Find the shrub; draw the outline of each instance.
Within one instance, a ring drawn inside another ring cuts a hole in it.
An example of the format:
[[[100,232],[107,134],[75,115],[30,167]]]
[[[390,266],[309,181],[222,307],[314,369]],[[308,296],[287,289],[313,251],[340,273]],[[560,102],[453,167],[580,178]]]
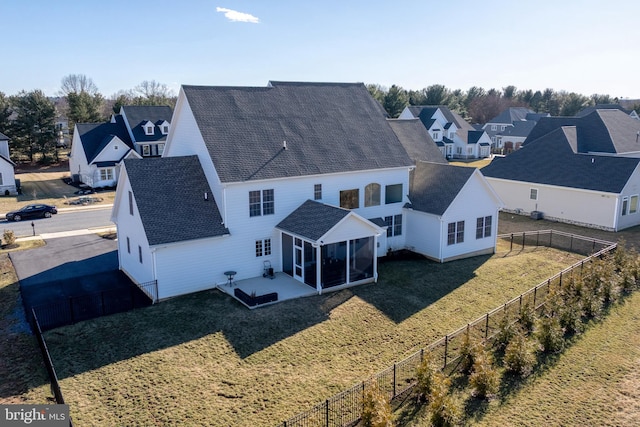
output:
[[[3,239],[6,245],[12,245],[15,243],[16,239],[14,231],[5,229],[3,233]]]
[[[486,351],[481,351],[475,355],[474,359],[473,370],[469,379],[469,383],[473,388],[473,395],[479,398],[485,398],[495,394],[498,390],[499,384],[499,376],[498,372],[494,366],[490,354]]]
[[[376,384],[370,383],[365,388],[363,399],[363,407],[362,422],[365,427],[393,427],[393,414],[390,403],[387,399],[385,395]]]
[[[559,319],[555,316],[544,316],[539,319],[536,334],[537,339],[544,353],[553,353],[561,351],[564,347],[564,330],[560,324]]]
[[[520,332],[514,336],[505,349],[504,366],[506,371],[512,374],[526,377],[532,372],[536,362],[535,354],[532,346],[529,340],[525,334]]]
[[[574,296],[564,304],[559,311],[558,318],[560,325],[564,330],[565,334],[570,335],[582,332],[585,329],[582,321],[583,317],[582,301]]]
[[[460,350],[460,360],[459,364],[461,372],[467,375],[472,371],[473,366],[476,354],[478,354],[482,349],[482,344],[477,340],[473,339],[470,335],[469,330],[467,330],[464,335],[462,344]]]
[[[531,333],[534,328],[536,319],[536,315],[535,311],[533,307],[527,303],[521,307],[519,314],[519,322],[522,329],[527,333]]]
[[[518,325],[511,321],[508,316],[504,315],[499,323],[498,331],[494,337],[492,343],[497,353],[502,354],[509,343],[518,330]]]
[[[428,410],[430,417],[430,421],[433,426],[440,427],[447,427],[456,425],[460,422],[462,411],[460,407],[449,393],[451,384],[451,380],[441,372],[436,372],[433,377],[432,382],[432,387],[428,397]]]
[[[433,364],[433,358],[430,352],[426,351],[420,364],[417,369],[416,374],[417,379],[416,386],[416,391],[419,399],[426,402],[433,386],[434,375],[439,371]]]

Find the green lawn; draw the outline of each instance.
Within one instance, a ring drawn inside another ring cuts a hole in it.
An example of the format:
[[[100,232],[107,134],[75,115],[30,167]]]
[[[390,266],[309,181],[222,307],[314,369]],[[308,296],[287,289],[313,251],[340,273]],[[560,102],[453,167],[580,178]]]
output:
[[[217,291],[210,291],[166,301],[148,308],[85,322],[45,333],[74,422],[78,425],[167,425],[179,422],[183,425],[218,425],[249,426],[275,425],[381,370],[526,290],[578,260],[578,256],[547,249],[538,249],[507,256],[500,254],[441,264],[425,261],[397,261],[380,265],[380,283],[249,310]]]

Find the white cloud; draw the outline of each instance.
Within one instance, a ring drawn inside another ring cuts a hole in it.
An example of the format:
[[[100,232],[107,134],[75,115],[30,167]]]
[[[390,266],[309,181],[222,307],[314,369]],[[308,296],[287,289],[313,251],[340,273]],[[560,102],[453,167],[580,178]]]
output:
[[[226,8],[216,7],[216,12],[223,12],[226,18],[234,22],[240,22],[259,23],[259,18],[247,13],[240,12]]]

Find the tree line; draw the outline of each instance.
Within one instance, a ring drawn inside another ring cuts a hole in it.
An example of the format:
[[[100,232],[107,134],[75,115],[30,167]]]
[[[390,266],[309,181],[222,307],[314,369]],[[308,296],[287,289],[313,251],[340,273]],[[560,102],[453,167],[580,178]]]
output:
[[[95,123],[107,121],[113,113],[118,113],[122,105],[162,105],[175,106],[176,96],[166,85],[155,81],[144,81],[131,90],[121,90],[107,99],[99,91],[92,79],[84,75],[72,74],[62,78],[60,91],[55,98],[47,97],[42,90],[22,91],[15,95],[9,96],[0,91],[0,132],[11,139],[10,149],[13,158],[28,158],[31,163],[37,156],[43,164],[58,160],[62,128],[56,125],[56,118],[66,117],[69,129],[71,133],[76,123]]]
[[[396,119],[405,107],[411,105],[443,105],[465,118],[468,122],[482,124],[486,123],[509,107],[526,107],[538,113],[548,113],[553,116],[573,116],[584,108],[598,104],[614,104],[620,101],[608,95],[595,94],[587,96],[573,92],[558,91],[548,88],[542,91],[538,90],[518,90],[514,85],[506,86],[500,90],[494,88],[487,90],[481,87],[475,86],[466,91],[459,89],[452,90],[441,84],[435,84],[419,90],[406,90],[399,86],[393,85],[388,88],[375,84],[368,84],[367,88],[373,97],[381,103],[389,115]],[[640,112],[640,103],[630,108]]]

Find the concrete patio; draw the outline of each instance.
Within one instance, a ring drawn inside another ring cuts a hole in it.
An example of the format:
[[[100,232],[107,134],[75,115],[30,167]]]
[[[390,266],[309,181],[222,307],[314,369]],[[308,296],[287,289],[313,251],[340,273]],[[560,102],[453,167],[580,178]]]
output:
[[[319,294],[315,289],[296,280],[287,274],[281,273],[275,273],[274,278],[256,277],[237,281],[233,281],[231,287],[228,284],[218,285],[217,288],[235,298],[234,289],[239,288],[250,296],[254,291],[257,296],[275,292],[279,295],[277,301],[252,307],[248,306],[236,298],[241,303],[251,309],[284,301],[297,298],[311,296]]]

